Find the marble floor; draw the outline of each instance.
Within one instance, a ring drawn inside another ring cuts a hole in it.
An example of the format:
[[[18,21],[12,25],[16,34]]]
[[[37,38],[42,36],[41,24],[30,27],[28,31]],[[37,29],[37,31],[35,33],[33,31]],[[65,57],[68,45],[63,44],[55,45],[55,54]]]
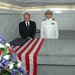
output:
[[[75,31],[59,31],[60,33],[59,39],[57,40],[49,40],[49,43],[47,44],[48,40],[46,42],[45,40],[46,44],[44,43],[44,46],[40,49],[42,49],[38,56],[38,58],[41,58],[39,59],[38,60],[38,75],[75,75]],[[38,34],[37,32],[36,37],[38,37],[39,39],[40,36],[39,32]],[[48,48],[45,48],[45,44],[46,45],[47,45],[46,47]]]

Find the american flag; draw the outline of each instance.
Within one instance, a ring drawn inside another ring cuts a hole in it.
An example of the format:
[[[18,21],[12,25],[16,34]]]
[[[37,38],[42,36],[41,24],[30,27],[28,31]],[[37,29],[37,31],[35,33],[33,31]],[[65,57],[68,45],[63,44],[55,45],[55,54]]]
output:
[[[9,42],[11,46],[22,46],[30,39],[19,38],[17,38]]]
[[[20,38],[17,38],[17,40],[14,39],[13,41],[10,42],[11,45],[12,45],[12,48],[16,48],[16,53],[17,53],[19,58],[22,61],[22,63],[24,63],[26,65],[26,69],[28,71],[28,75],[37,75],[37,57],[43,43],[44,42],[44,39],[36,38],[35,39],[22,39],[22,38],[20,39]],[[14,43],[14,42],[16,42]],[[18,40],[19,40],[19,41]],[[19,42],[19,43],[18,43]]]

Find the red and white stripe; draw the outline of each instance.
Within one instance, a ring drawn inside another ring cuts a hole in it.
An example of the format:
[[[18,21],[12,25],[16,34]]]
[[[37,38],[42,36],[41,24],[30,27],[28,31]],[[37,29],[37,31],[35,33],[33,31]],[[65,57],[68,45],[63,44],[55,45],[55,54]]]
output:
[[[29,75],[37,75],[37,56],[43,43],[44,39],[40,39],[36,38],[35,39],[31,39],[22,46],[15,46],[12,48],[16,48],[16,52],[17,52],[19,58],[22,62],[23,63],[26,65],[26,70],[27,70]]]

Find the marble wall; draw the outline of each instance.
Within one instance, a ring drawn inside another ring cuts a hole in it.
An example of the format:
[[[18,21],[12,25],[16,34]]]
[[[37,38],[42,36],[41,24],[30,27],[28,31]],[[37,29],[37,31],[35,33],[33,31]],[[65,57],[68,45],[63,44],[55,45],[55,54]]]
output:
[[[54,19],[58,21],[59,30],[75,30],[75,11],[68,11],[54,12],[53,10],[54,15],[53,16]],[[41,27],[41,21],[46,17],[44,15],[45,11],[41,11],[37,12],[39,11],[33,12],[30,11],[29,13],[31,14],[31,20],[35,21],[37,25],[37,28],[40,29]]]
[[[15,38],[16,38],[20,37],[18,28],[19,24],[19,23],[21,20],[21,14],[16,12],[11,12],[13,11],[9,12],[5,11],[2,12],[1,10],[0,15],[0,36],[5,36],[6,41],[8,41],[8,42],[14,39]]]
[[[2,36],[2,35],[6,37],[4,38],[8,41],[10,41],[15,38],[20,37],[19,32],[19,31],[18,27],[20,22],[23,21],[23,15],[25,12],[26,11],[22,12],[18,11],[2,10],[0,8],[0,36]],[[53,18],[58,21],[59,30],[75,30],[75,11],[66,11],[68,12],[62,11],[64,12],[58,13],[54,12],[54,14]],[[45,17],[44,16],[44,12],[46,11],[38,11],[34,12],[29,12],[31,15],[31,20],[35,21],[37,25],[37,29],[40,29],[41,27],[41,22]]]

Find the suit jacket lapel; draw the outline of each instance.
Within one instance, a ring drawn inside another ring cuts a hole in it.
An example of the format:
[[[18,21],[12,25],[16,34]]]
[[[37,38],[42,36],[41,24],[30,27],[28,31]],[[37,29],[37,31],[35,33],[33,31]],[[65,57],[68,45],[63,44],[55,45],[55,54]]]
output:
[[[24,20],[24,24],[26,28],[26,24]]]
[[[27,29],[25,21],[24,22],[24,26],[27,32]]]
[[[30,31],[31,28],[31,22],[30,20],[29,29]]]

